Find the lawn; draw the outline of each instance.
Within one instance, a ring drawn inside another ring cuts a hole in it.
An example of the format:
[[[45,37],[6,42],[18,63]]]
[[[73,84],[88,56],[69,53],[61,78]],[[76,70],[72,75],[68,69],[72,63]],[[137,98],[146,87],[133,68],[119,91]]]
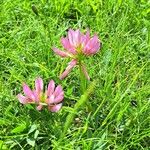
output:
[[[23,0],[1,0],[0,3],[0,109],[1,113],[0,126],[0,149],[5,150],[9,149],[16,150],[30,150],[28,149],[43,150],[53,149],[56,150],[150,150],[150,19],[150,0],[50,0]],[[61,58],[53,52],[52,48],[56,47],[63,49],[60,41],[61,37],[65,37],[69,29],[80,29],[84,34],[88,28],[92,37],[96,32],[101,42],[101,48],[95,55],[86,58],[84,62],[86,65],[88,73],[91,79],[87,83],[86,87],[82,93],[80,87],[82,83],[79,76],[79,69],[78,65],[74,68],[65,79],[60,80],[59,77],[67,65],[71,58]],[[64,97],[62,109],[56,113],[54,113],[45,108],[40,111],[36,110],[35,105],[30,104],[26,105],[20,104],[16,96],[22,92],[22,85],[25,81],[33,90],[36,77],[43,78],[45,88],[50,80],[54,80],[57,85],[62,85],[64,92]]]

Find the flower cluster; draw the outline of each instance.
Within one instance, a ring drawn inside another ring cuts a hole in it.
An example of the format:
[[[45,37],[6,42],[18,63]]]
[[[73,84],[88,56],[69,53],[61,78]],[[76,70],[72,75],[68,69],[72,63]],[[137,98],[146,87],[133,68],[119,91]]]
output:
[[[45,91],[44,93],[43,88],[43,80],[41,78],[37,78],[35,81],[35,89],[31,90],[28,85],[24,83],[23,86],[23,91],[25,95],[24,97],[22,94],[18,94],[17,96],[20,102],[20,103],[25,104],[33,103],[37,105],[37,110],[41,110],[45,104],[48,108],[51,112],[55,112],[59,111],[62,106],[62,101],[64,97],[64,92],[61,86],[59,84],[56,88],[55,85],[55,84],[53,80],[50,81],[46,90]]]
[[[86,33],[86,34],[81,33],[79,29],[74,31],[75,30],[69,29],[67,37],[65,37],[61,38],[61,42],[64,48],[64,51],[60,50],[57,48],[53,48],[53,51],[58,55],[62,57],[67,57],[71,58],[71,60],[68,65],[64,72],[61,74],[60,78],[61,80],[65,78],[76,65],[79,65],[83,73],[88,80],[90,80],[90,78],[88,74],[85,66],[83,62],[84,58],[88,56],[90,56],[96,53],[97,53],[100,48],[101,45],[97,35],[96,34],[92,37],[90,37],[90,33],[88,29]],[[44,90],[43,81],[40,77],[35,80],[35,89],[31,90],[27,84],[23,82],[23,89],[24,95],[21,94],[21,93],[17,95],[18,98],[20,103],[25,104],[36,104],[37,108],[37,110],[41,110],[44,106],[47,106],[50,111],[53,112],[57,112],[61,109],[62,105],[62,102],[64,98],[64,92],[61,86],[62,85],[55,86],[55,84],[53,80],[50,81],[45,91]]]
[[[83,57],[92,55],[98,52],[98,51],[100,47],[100,42],[97,35],[95,35],[92,37],[90,37],[90,33],[88,29],[86,33],[87,34],[82,34],[79,29],[74,31],[75,30],[70,29],[68,32],[68,36],[64,38],[65,37],[61,38],[61,42],[64,48],[64,51],[62,51],[57,48],[53,48],[53,51],[58,55],[62,57],[69,57],[72,59],[65,71],[61,74],[60,79],[64,79],[69,73],[72,69],[74,67],[78,64],[76,63],[80,63],[83,72],[85,76],[89,81],[90,79],[88,73],[87,73],[85,65],[82,63]]]

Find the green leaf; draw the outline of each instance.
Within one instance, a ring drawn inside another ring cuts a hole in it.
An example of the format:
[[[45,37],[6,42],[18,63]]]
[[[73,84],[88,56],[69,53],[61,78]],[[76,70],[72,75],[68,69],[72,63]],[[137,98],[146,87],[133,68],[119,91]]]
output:
[[[29,134],[33,132],[37,129],[37,125],[33,124],[30,129],[28,133]]]
[[[11,133],[19,133],[23,132],[26,128],[26,125],[24,124],[20,124],[12,130]]]
[[[9,123],[9,121],[5,119],[1,118],[0,119],[0,125],[8,125]]]
[[[8,148],[7,147],[1,139],[0,141],[0,150],[7,150]]]
[[[35,146],[35,140],[31,139],[33,140],[29,139],[27,139],[27,143],[33,147]]]
[[[39,134],[39,130],[36,130],[34,134],[34,139],[38,139],[37,138]]]

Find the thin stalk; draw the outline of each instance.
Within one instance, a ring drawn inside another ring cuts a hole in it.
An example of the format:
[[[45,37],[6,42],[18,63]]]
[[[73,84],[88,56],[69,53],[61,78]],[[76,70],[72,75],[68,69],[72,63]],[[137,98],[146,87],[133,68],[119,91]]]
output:
[[[68,130],[71,126],[73,121],[79,110],[81,108],[85,105],[83,104],[86,104],[87,101],[89,96],[94,90],[96,83],[96,81],[93,81],[89,86],[84,92],[81,96],[80,98],[75,105],[71,113],[69,113],[66,119],[66,121],[64,125],[64,129],[61,135],[60,136],[59,142],[60,140],[61,142],[62,138],[63,140]]]
[[[87,88],[87,85],[86,78],[82,70],[82,65],[80,60],[79,62],[79,68],[80,82],[80,91],[81,95],[84,93]]]
[[[80,81],[80,92],[82,96],[87,89],[87,80],[84,74],[82,68],[82,64],[80,60],[79,63],[79,67]],[[87,101],[86,102],[86,109],[89,113],[90,112],[92,111],[92,107],[90,103]]]

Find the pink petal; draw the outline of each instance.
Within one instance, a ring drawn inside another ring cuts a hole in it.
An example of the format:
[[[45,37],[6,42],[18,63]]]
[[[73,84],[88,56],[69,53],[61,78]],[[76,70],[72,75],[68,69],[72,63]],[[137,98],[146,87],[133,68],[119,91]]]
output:
[[[36,108],[39,112],[43,107],[43,104],[42,106],[41,104],[37,106]]]
[[[90,32],[87,28],[87,32],[85,36],[85,46],[87,44],[90,39]]]
[[[26,96],[31,99],[34,100],[34,96],[32,91],[28,86],[28,85],[24,83],[23,86],[23,90]]]
[[[18,98],[20,103],[25,104],[29,103],[28,102],[28,98],[27,98],[21,94],[18,94],[17,97]]]
[[[71,71],[76,64],[77,64],[77,59],[76,61],[75,59],[71,61],[64,72],[61,74],[60,78],[61,80],[65,78]]]
[[[53,94],[48,98],[47,99],[47,104],[50,105],[54,103],[54,95]]]
[[[82,35],[81,40],[81,41],[84,47],[86,45],[90,39],[90,32],[87,28],[87,31],[85,35]]]
[[[54,103],[57,104],[61,102],[64,98],[64,95],[60,95],[58,96],[54,99]]]
[[[37,93],[40,94],[43,90],[43,80],[41,78],[37,78],[35,81],[35,88]]]
[[[70,53],[75,54],[76,54],[76,51],[73,46],[71,46],[69,41],[68,38],[61,38],[61,42],[64,48],[70,52]]]
[[[99,47],[98,48],[99,44],[98,45],[99,42],[98,37],[96,34],[94,37],[89,40],[84,49],[84,53],[88,55],[93,54],[95,54],[93,53],[97,51]],[[95,48],[96,48],[96,49],[95,50]]]
[[[95,43],[95,47],[92,48],[94,49],[91,49],[90,54],[94,54],[97,53],[100,48],[100,43],[99,41],[96,45]]]
[[[91,40],[90,39],[90,32],[88,28],[85,36],[87,41]]]
[[[73,42],[75,47],[79,46],[81,41],[81,36],[79,28],[78,30],[74,31],[73,38]]]
[[[89,81],[90,79],[90,78],[87,72],[85,65],[82,64],[82,70],[85,76]]]
[[[52,95],[50,94],[53,94],[55,86],[55,84],[53,80],[51,80],[48,85],[47,94],[48,97]]]
[[[69,49],[71,46],[68,39],[66,38],[61,38],[61,42],[65,49]]]
[[[48,109],[52,112],[57,112],[61,109],[62,105],[62,103],[52,106],[49,106]]]
[[[76,47],[80,45],[81,41],[81,34],[79,29],[75,31],[71,29],[69,29],[68,34],[68,38],[71,46],[72,46]]]
[[[94,35],[92,39],[91,37],[90,43],[92,47],[93,46],[100,40],[98,40],[98,36],[96,35]]]
[[[74,31],[71,29],[69,29],[68,34],[68,38],[71,46],[74,46],[73,38],[74,34]]]
[[[60,85],[58,85],[55,90],[54,93],[55,98],[56,97],[63,92],[62,86]]]
[[[40,95],[43,93],[39,93],[35,90],[33,90],[34,100],[35,102],[39,103],[40,101]]]
[[[62,57],[70,57],[70,54],[66,53],[68,52],[62,51],[56,48],[52,48],[53,51],[58,55]]]

